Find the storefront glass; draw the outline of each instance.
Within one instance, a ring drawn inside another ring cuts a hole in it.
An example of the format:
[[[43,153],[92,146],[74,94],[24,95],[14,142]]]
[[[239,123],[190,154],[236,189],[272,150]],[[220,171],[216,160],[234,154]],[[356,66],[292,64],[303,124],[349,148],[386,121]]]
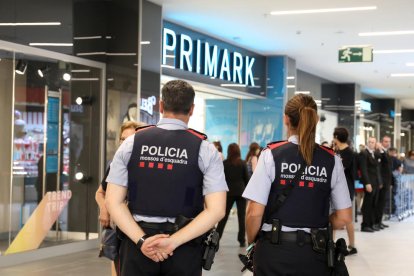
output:
[[[0,112],[3,125],[0,146],[2,154],[0,158],[0,255],[7,255],[70,242],[97,238],[97,212],[93,200],[97,185],[97,181],[100,177],[100,162],[103,158],[99,148],[101,133],[101,105],[103,65],[98,63],[86,62],[67,56],[17,46],[20,52],[0,50]],[[11,43],[4,43],[8,48]]]

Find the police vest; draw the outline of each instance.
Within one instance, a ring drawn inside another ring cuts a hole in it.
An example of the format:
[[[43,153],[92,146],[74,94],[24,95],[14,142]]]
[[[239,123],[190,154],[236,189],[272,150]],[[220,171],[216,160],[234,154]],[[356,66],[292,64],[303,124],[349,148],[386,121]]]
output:
[[[130,160],[128,164],[128,206],[131,213],[146,216],[175,217],[178,215],[183,215],[190,218],[197,216],[203,209],[204,202],[202,193],[203,175],[198,166],[198,159],[201,142],[207,138],[205,135],[190,129],[186,130],[167,130],[153,126],[149,126],[138,130],[134,138],[133,148]]]
[[[299,152],[299,146],[293,143],[284,141],[269,144],[268,147],[272,153],[275,165],[275,179],[271,187],[267,205],[265,209],[265,222],[271,223],[271,219],[279,219],[282,225],[297,228],[322,228],[328,226],[329,216],[331,185],[331,178],[335,162],[334,157],[334,152],[328,148],[316,145],[313,154],[313,160],[311,165],[306,167],[304,173],[299,179],[283,204],[278,211],[271,213],[271,209],[274,205],[279,194],[283,191],[283,187],[289,184],[299,170],[301,165],[306,163]]]

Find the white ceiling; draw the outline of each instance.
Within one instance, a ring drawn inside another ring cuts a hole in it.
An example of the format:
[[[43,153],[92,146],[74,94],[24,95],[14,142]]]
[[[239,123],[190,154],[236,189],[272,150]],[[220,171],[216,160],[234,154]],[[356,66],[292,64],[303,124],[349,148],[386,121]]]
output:
[[[374,61],[370,63],[338,63],[338,49],[346,45],[372,45],[374,50],[407,49],[414,49],[414,35],[370,37],[358,37],[359,32],[414,30],[414,0],[349,0],[345,1],[331,0],[290,0],[220,0],[198,1],[170,0],[150,0],[163,6],[163,18],[168,20],[264,55],[287,55],[296,60],[296,68],[335,82],[354,82],[360,84],[363,92],[379,98],[400,98],[405,108],[414,108],[414,77],[397,78],[390,77],[390,73],[414,73],[414,67],[407,67],[406,62],[414,62],[414,53],[396,54],[374,54]],[[293,15],[274,16],[268,15],[272,11],[307,9],[358,7],[362,6],[377,6],[377,10],[333,13]]]

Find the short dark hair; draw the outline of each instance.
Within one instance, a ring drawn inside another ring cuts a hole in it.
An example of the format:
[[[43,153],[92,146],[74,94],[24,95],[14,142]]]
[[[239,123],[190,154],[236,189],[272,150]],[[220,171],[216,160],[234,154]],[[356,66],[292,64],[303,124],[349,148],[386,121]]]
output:
[[[334,131],[333,136],[342,143],[346,143],[348,141],[349,133],[347,129],[343,127],[336,127]]]
[[[186,82],[181,80],[173,80],[168,82],[163,86],[162,91],[162,100],[164,104],[164,111],[171,112],[177,114],[182,114],[186,115],[189,113],[194,102],[195,92],[192,86]]]

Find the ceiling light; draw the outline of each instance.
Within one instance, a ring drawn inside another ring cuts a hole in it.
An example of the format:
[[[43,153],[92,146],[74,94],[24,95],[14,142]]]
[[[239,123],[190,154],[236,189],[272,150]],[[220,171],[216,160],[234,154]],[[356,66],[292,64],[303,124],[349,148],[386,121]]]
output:
[[[280,11],[273,11],[269,14],[274,15],[287,15],[304,14],[321,13],[342,12],[358,11],[373,10],[377,9],[377,7],[375,6],[369,6],[365,7],[359,7],[339,8],[320,9],[300,10]]]
[[[136,53],[106,53],[107,56],[136,56]]]
[[[88,73],[91,71],[88,69],[72,69],[71,72],[74,73]]]
[[[42,78],[48,73],[49,69],[46,65],[45,67],[41,68],[40,67],[37,71],[38,75]]]
[[[414,53],[414,49],[397,49],[393,50],[373,50],[373,53],[376,54],[383,54],[400,53]]]
[[[28,44],[31,46],[50,46],[65,47],[69,47],[73,46],[73,43],[32,43],[34,42]]]
[[[99,55],[116,56],[135,56],[138,54],[134,53],[116,53],[98,52],[86,52],[82,53],[78,53],[75,55],[80,56],[86,56]]]
[[[80,96],[76,98],[75,102],[79,105],[91,105],[92,103],[92,98],[88,96]]]
[[[414,73],[394,73],[389,76],[393,77],[414,77]]]
[[[384,36],[401,35],[405,35],[414,34],[414,30],[408,30],[404,31],[393,31],[375,32],[370,32],[360,33],[357,35],[362,36]]]
[[[77,40],[89,40],[96,39],[100,39],[103,37],[101,36],[78,36],[80,37],[75,37],[72,39]]]
[[[27,68],[27,62],[22,60],[19,60],[17,64],[16,65],[15,72],[18,74],[23,75],[25,72]]]
[[[152,42],[149,41],[141,41],[141,45],[148,45]]]
[[[295,91],[295,94],[306,94],[306,95],[310,94],[310,91]]]
[[[290,80],[295,79],[295,77],[293,76],[289,76],[285,79]]]
[[[81,183],[85,183],[90,181],[92,178],[89,176],[88,176],[84,173],[80,171],[75,174],[75,180]]]
[[[61,25],[61,22],[18,22],[14,23],[0,23],[0,26],[50,26]]]
[[[295,88],[295,85],[288,85],[285,87],[290,88]]]
[[[71,78],[72,81],[99,81],[99,78]]]
[[[70,81],[71,79],[71,74],[70,74],[67,72],[65,72],[62,77],[65,81]]]

